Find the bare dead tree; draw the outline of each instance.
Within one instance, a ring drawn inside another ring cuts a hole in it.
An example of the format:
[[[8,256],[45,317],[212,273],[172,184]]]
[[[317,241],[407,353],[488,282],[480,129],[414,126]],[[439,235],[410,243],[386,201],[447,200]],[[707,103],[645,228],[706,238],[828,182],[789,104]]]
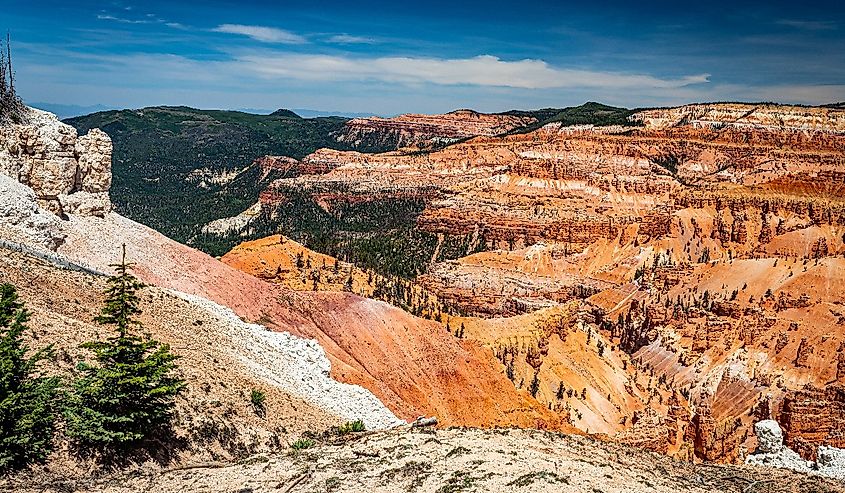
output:
[[[11,32],[7,31],[6,44],[7,54],[6,59],[8,66],[9,88],[9,92],[13,98],[15,97],[14,78],[14,72],[12,66],[11,50],[10,33]]]
[[[2,45],[2,40],[0,40],[0,105],[5,101],[8,90],[7,82],[6,77],[6,72],[5,51]]]
[[[7,122],[20,122],[24,113],[24,105],[16,93],[15,86],[15,75],[12,63],[10,33],[7,31],[4,48],[2,38],[0,38],[0,124]]]

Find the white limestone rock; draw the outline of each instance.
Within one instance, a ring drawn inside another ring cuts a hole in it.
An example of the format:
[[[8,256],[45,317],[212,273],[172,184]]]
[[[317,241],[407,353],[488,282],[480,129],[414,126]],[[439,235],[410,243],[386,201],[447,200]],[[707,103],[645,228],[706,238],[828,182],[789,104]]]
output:
[[[746,459],[747,464],[761,465],[766,466],[789,469],[801,472],[810,472],[814,466],[813,461],[807,461],[794,451],[783,445],[783,433],[778,423],[773,420],[764,420],[755,424],[754,429],[758,444],[757,448],[753,454],[749,455]]]
[[[758,441],[757,452],[762,453],[779,453],[783,448],[783,433],[778,423],[773,420],[764,420],[757,422],[754,426],[754,430]]]
[[[841,449],[822,445],[817,450],[817,466],[821,475],[845,480],[845,449]]]
[[[39,247],[54,251],[63,243],[65,236],[62,230],[62,221],[55,215],[39,207],[35,194],[31,189],[4,174],[0,174],[0,239],[26,245],[32,247]]]
[[[754,429],[758,442],[758,446],[754,453],[746,457],[746,464],[774,467],[787,469],[845,480],[845,450],[826,446],[819,446],[817,454],[817,462],[804,460],[798,453],[783,445],[783,433],[777,422],[773,420],[764,420],[755,424]]]
[[[390,428],[407,423],[399,419],[370,391],[360,386],[342,383],[332,379],[330,375],[331,365],[323,349],[316,340],[300,338],[287,332],[273,332],[262,326],[244,322],[228,308],[201,297],[173,291],[175,295],[205,310],[230,326],[230,330],[225,334],[230,338],[225,344],[229,345],[242,363],[260,379],[348,421],[361,419],[369,430]]]
[[[103,132],[96,129],[79,138],[74,128],[59,121],[55,115],[39,110],[29,108],[24,123],[0,125],[0,172],[32,188],[42,207],[58,215],[70,212],[83,214],[87,211],[97,214],[111,209],[111,204],[104,205],[111,182],[111,164],[112,144],[110,138]],[[63,203],[72,204],[72,211],[64,211]],[[67,198],[80,192],[94,194]]]
[[[224,235],[233,232],[242,232],[261,212],[261,202],[259,201],[236,216],[218,219],[210,222],[203,227],[202,232],[211,234]]]
[[[66,195],[59,195],[58,198],[63,213],[68,214],[103,217],[112,210],[112,204],[109,197],[108,192],[91,193],[86,191],[81,191]]]
[[[78,138],[75,148],[75,153],[78,163],[75,187],[83,192],[94,193],[109,192],[112,178],[111,169],[111,159],[113,148],[111,139],[107,134],[99,129],[92,129],[85,135]]]

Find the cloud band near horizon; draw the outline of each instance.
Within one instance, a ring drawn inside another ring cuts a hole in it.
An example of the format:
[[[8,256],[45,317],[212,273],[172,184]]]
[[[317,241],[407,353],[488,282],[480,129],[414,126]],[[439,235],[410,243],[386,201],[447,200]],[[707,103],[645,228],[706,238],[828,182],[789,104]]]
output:
[[[452,59],[401,57],[377,57],[373,58],[321,55],[279,54],[248,54],[235,57],[234,63],[261,76],[307,80],[332,81],[378,81],[392,83],[413,84],[428,83],[442,85],[463,85],[505,87],[525,89],[543,89],[576,87],[617,88],[676,88],[709,82],[709,74],[697,74],[675,79],[665,79],[645,74],[634,74],[555,67],[542,60],[527,59],[512,61],[506,61],[491,55]]]

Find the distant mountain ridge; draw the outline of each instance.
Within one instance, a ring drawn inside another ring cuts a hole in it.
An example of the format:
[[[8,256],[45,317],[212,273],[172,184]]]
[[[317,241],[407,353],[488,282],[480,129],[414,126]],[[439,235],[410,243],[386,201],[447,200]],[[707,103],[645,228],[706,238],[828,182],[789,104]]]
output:
[[[367,118],[362,131],[359,119],[331,116],[311,117],[309,110],[280,109],[262,114],[229,110],[204,110],[181,106],[158,106],[129,110],[106,110],[64,120],[81,132],[101,127],[114,141],[114,183],[111,194],[118,211],[175,239],[214,254],[222,254],[241,241],[240,237],[225,238],[204,233],[203,226],[215,220],[235,216],[255,205],[261,192],[271,181],[291,175],[277,169],[266,170],[253,162],[264,156],[287,156],[300,159],[321,148],[381,152],[409,145],[422,149],[439,148],[473,136],[530,131],[549,122],[611,124],[623,123],[632,111],[591,102],[579,107],[506,112],[495,114],[458,110],[442,115],[403,115],[393,118]]]

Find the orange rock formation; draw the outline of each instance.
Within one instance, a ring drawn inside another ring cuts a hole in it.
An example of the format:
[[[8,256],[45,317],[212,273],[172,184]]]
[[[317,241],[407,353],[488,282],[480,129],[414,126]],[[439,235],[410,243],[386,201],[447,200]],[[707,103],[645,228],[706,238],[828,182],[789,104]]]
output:
[[[555,410],[556,400],[547,396],[556,384],[586,388],[587,398],[569,407],[583,416],[573,423],[662,451],[714,460],[736,461],[754,443],[750,431],[752,420],[771,416],[782,420],[788,438],[801,451],[822,443],[838,444],[839,436],[807,427],[819,415],[832,424],[842,421],[841,405],[827,404],[823,413],[797,403],[798,396],[834,403],[831,384],[845,377],[845,271],[845,110],[765,105],[715,104],[646,111],[633,116],[644,127],[563,127],[553,124],[531,133],[499,137],[477,137],[434,152],[369,154],[320,150],[302,161],[331,171],[283,180],[269,187],[263,199],[268,210],[290,185],[309,193],[326,209],[339,200],[357,200],[401,194],[424,197],[428,204],[416,227],[441,235],[465,235],[487,251],[433,266],[419,281],[428,291],[472,314],[487,317],[511,316],[505,322],[464,320],[467,335],[497,352],[504,373],[514,355],[526,363],[514,366],[516,384],[528,385],[539,367],[541,401]],[[567,361],[560,341],[526,330],[516,315],[531,312],[532,326],[541,326],[549,311],[574,302],[577,307],[567,324],[595,344],[597,334],[606,346],[600,359],[609,369]],[[589,373],[620,375],[632,389],[622,391],[582,374],[578,378],[560,377],[566,367],[590,368]],[[506,328],[493,337],[485,324]],[[809,384],[822,390],[815,394],[803,388]],[[610,420],[592,419],[606,412]]]

